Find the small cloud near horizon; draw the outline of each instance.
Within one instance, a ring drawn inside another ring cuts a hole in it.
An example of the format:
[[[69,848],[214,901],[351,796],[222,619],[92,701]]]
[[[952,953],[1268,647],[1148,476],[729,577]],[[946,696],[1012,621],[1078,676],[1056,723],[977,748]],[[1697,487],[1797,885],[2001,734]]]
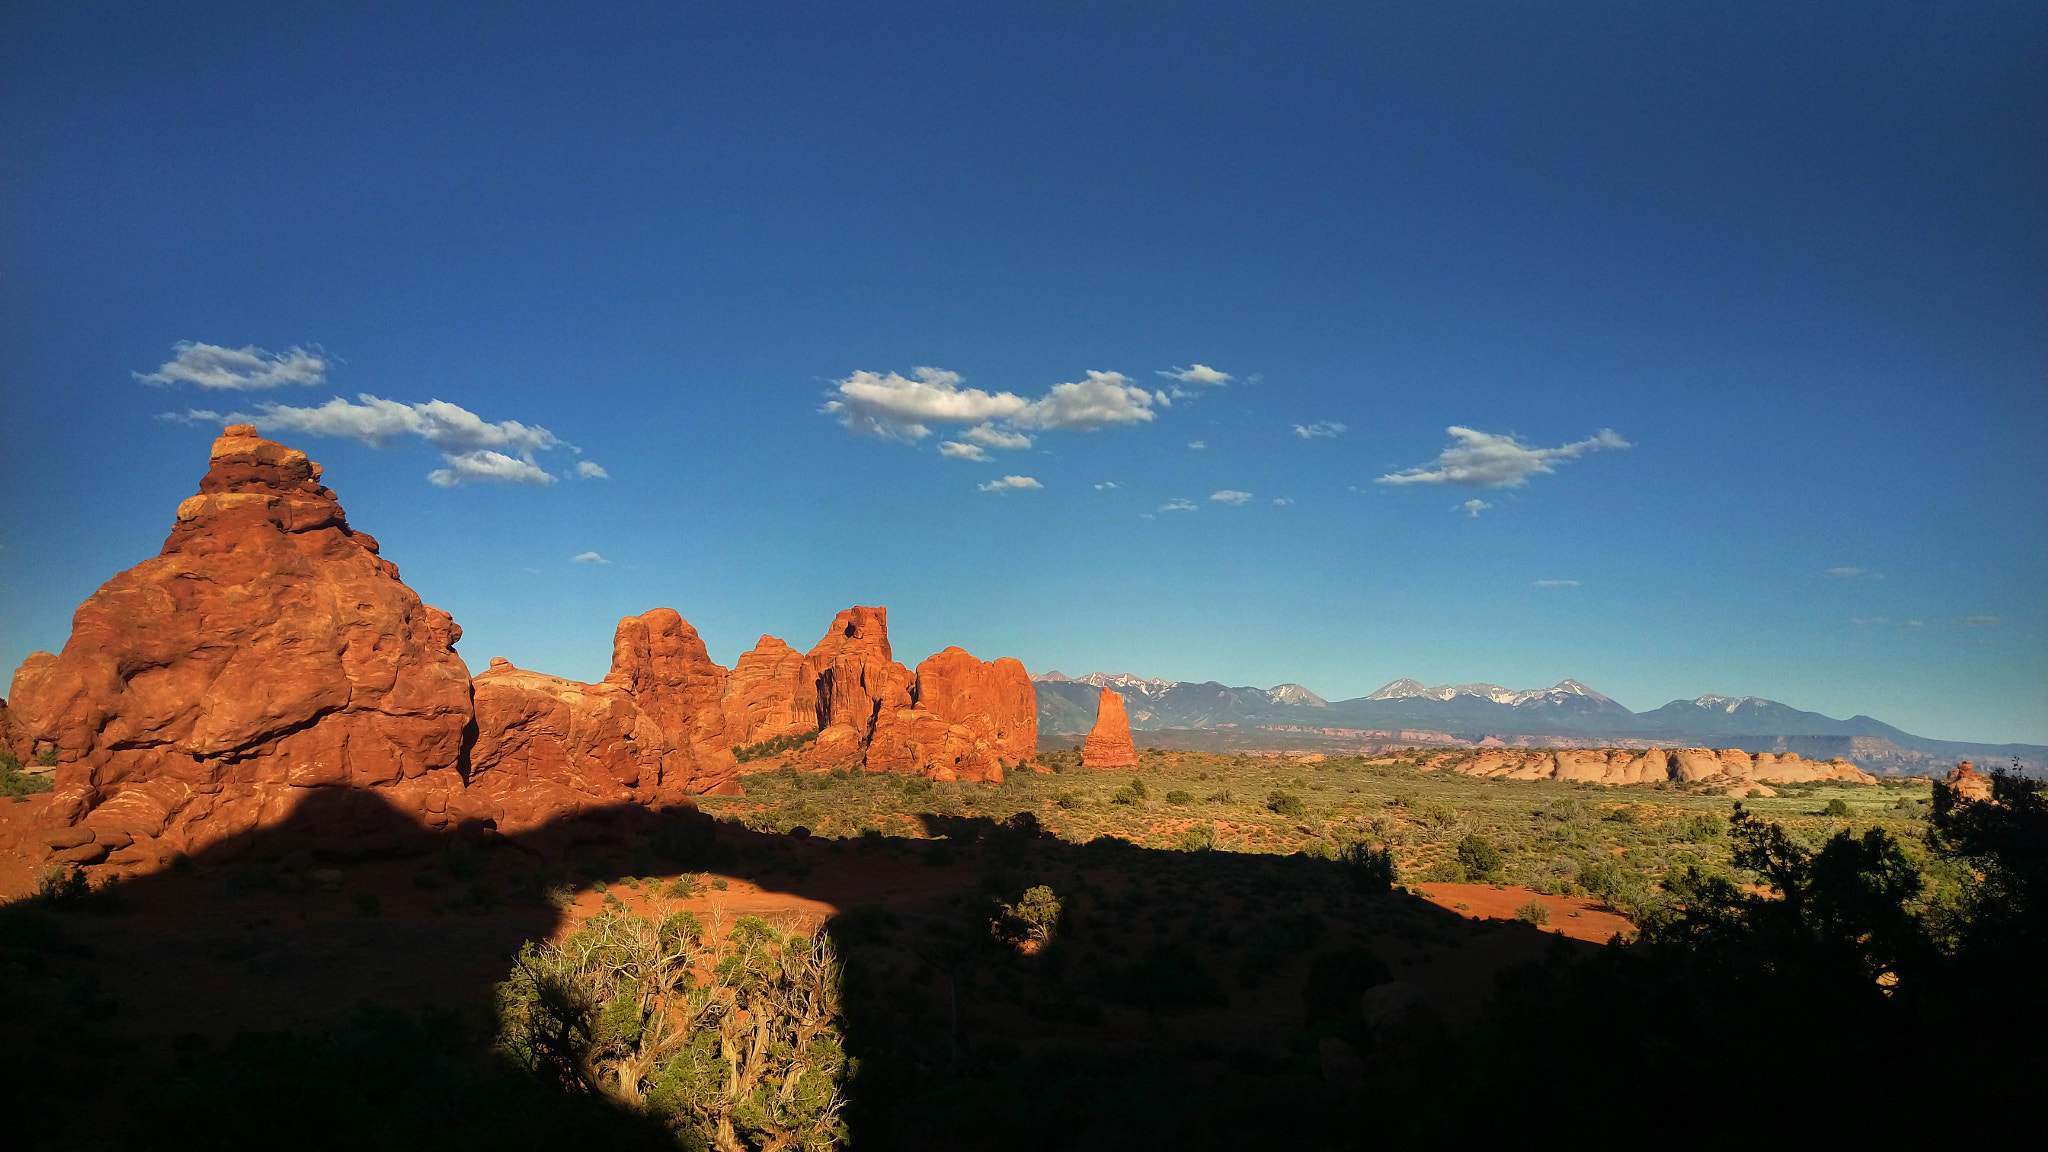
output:
[[[1016,475],[1007,475],[998,480],[978,485],[977,490],[985,492],[1005,492],[1015,490],[1042,489],[1043,485],[1034,478]]]
[[[1112,481],[1104,481],[1093,485],[1094,489],[1098,491],[1118,489],[1122,487],[1119,483]]]
[[[290,385],[312,386],[324,383],[328,359],[297,344],[278,354],[250,345],[238,349],[192,341],[179,341],[173,345],[175,356],[152,373],[131,373],[138,382],[161,387],[184,383],[215,390],[258,390]]]
[[[911,376],[860,370],[839,381],[821,411],[836,417],[850,432],[912,442],[932,434],[931,424],[971,425],[964,438],[987,448],[1025,448],[1033,441],[1022,429],[1089,431],[1152,421],[1155,407],[1171,407],[1171,397],[1136,386],[1122,373],[1087,370],[1083,380],[1054,384],[1036,401],[1008,391],[993,392],[963,387],[964,377],[958,372],[926,366],[914,368]]]
[[[571,563],[607,565],[612,562],[595,551],[587,551],[576,555],[571,558]]]
[[[1175,498],[1160,506],[1158,511],[1165,512],[1192,512],[1198,510],[1198,506],[1191,500],[1184,498]]]
[[[1304,425],[1299,423],[1293,426],[1294,434],[1303,439],[1333,438],[1348,430],[1348,426],[1340,422],[1328,421],[1322,421]]]
[[[1453,510],[1463,510],[1471,517],[1477,518],[1483,511],[1496,507],[1492,503],[1474,498],[1457,505],[1453,506]]]
[[[1212,501],[1234,506],[1240,506],[1252,499],[1254,494],[1246,491],[1224,489],[1215,492],[1208,498]]]
[[[1155,373],[1160,376],[1178,381],[1179,383],[1198,387],[1218,387],[1226,385],[1235,378],[1232,375],[1195,362],[1185,369],[1176,366],[1171,370],[1163,370]]]
[[[1292,498],[1282,497],[1272,499],[1272,503],[1277,506],[1286,506],[1291,505],[1295,502]]]
[[[1192,450],[1205,450],[1208,446],[1204,440],[1195,440],[1188,442],[1187,447]]]
[[[608,471],[600,465],[592,461],[581,461],[577,464],[576,471],[579,476],[591,479],[610,479]]]
[[[1530,447],[1511,435],[1489,433],[1461,426],[1451,426],[1446,431],[1458,441],[1428,464],[1380,476],[1375,483],[1395,485],[1440,484],[1501,488],[1521,487],[1531,476],[1554,472],[1557,465],[1593,451],[1604,449],[1625,449],[1634,446],[1610,429],[1603,429],[1586,439],[1553,448]]]
[[[993,458],[978,444],[944,441],[939,446],[939,452],[942,457],[982,462],[992,462]]]

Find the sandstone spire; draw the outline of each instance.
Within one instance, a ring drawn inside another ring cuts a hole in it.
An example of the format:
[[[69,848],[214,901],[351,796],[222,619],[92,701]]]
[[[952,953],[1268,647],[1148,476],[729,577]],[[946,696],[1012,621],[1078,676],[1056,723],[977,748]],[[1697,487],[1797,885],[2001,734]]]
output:
[[[1090,768],[1135,767],[1139,762],[1130,732],[1127,715],[1121,696],[1113,689],[1103,688],[1099,698],[1097,719],[1083,746],[1083,766]]]

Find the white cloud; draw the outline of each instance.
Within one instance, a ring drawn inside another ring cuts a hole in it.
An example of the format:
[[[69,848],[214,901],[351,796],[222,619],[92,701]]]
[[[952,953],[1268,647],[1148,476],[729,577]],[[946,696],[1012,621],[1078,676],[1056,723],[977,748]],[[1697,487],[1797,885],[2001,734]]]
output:
[[[944,441],[939,446],[940,456],[989,463],[992,459],[983,448],[976,444]]]
[[[1177,512],[1182,511],[1189,512],[1198,511],[1198,506],[1193,501],[1183,498],[1175,498],[1160,506],[1158,512]]]
[[[163,387],[186,382],[208,389],[257,390],[287,385],[313,386],[323,383],[328,364],[324,357],[296,345],[281,353],[271,353],[252,345],[238,349],[182,340],[174,345],[175,356],[152,373],[131,373],[140,382]]]
[[[612,563],[596,551],[586,551],[571,558],[572,563],[607,565]]]
[[[1292,505],[1294,502],[1292,498],[1273,498],[1272,503],[1277,506],[1285,506]]]
[[[1083,381],[1055,384],[1044,398],[1033,402],[1012,420],[1020,426],[1067,430],[1092,431],[1111,426],[1147,422],[1155,417],[1151,405],[1170,406],[1170,400],[1162,393],[1153,393],[1134,385],[1122,373],[1088,370]]]
[[[1322,421],[1305,425],[1297,424],[1293,426],[1294,433],[1302,439],[1324,438],[1333,438],[1348,430],[1348,426],[1340,422]]]
[[[889,438],[915,440],[931,434],[926,422],[973,424],[1015,417],[1029,407],[1029,401],[1012,393],[959,388],[963,377],[958,373],[931,367],[917,367],[909,379],[896,373],[857,371],[838,383],[837,397],[826,403],[823,411],[839,416],[843,425],[856,433],[870,433]]]
[[[606,469],[594,462],[585,460],[577,464],[576,471],[579,476],[592,479],[609,479],[609,474]]]
[[[452,487],[473,480],[528,484],[542,486],[555,483],[555,477],[529,459],[521,459],[491,450],[478,450],[459,454],[444,454],[443,458],[448,467],[429,472],[428,480],[437,486]]]
[[[1471,499],[1454,506],[1454,510],[1462,510],[1472,517],[1478,517],[1483,511],[1494,508],[1496,506],[1481,499]]]
[[[981,424],[967,430],[965,435],[968,440],[985,447],[1006,450],[1018,450],[1031,448],[1033,444],[1033,437],[1017,432],[998,429],[989,424]]]
[[[986,492],[1003,492],[1013,490],[1040,489],[1044,486],[1035,479],[1027,476],[1007,475],[996,481],[978,485],[978,490]]]
[[[1580,586],[1581,581],[1566,579],[1539,579],[1534,582],[1534,587],[1541,588],[1576,587]]]
[[[1379,477],[1377,483],[1398,485],[1422,483],[1496,487],[1519,487],[1532,475],[1552,473],[1557,464],[1602,448],[1627,448],[1633,446],[1611,430],[1604,429],[1587,439],[1553,448],[1530,448],[1512,436],[1488,433],[1453,425],[1446,430],[1460,443],[1446,449],[1432,463]]]
[[[1094,489],[1099,491],[1108,490],[1114,490],[1122,487],[1119,483],[1111,481],[1106,481],[1093,485]]]
[[[455,404],[437,400],[414,405],[360,393],[355,404],[336,396],[320,406],[298,407],[269,402],[258,405],[258,412],[221,414],[203,409],[164,415],[160,418],[193,422],[252,423],[265,433],[298,433],[354,439],[379,448],[403,436],[417,436],[440,451],[447,467],[429,473],[429,481],[443,488],[474,480],[546,485],[556,480],[534,460],[534,452],[568,446],[549,430],[515,421],[490,422]],[[579,464],[577,474],[600,479],[608,475],[601,466],[585,461]]]
[[[1157,375],[1177,381],[1181,383],[1198,387],[1216,387],[1226,385],[1235,378],[1231,375],[1201,364],[1195,363],[1184,369],[1175,366],[1172,370],[1158,372]]]
[[[1857,579],[1880,580],[1884,578],[1883,573],[1857,567],[1843,566],[1828,568],[1823,575],[1829,578],[1843,580],[1853,580]]]
[[[1188,442],[1187,447],[1192,450],[1205,450],[1208,446],[1204,440],[1195,440]]]
[[[1227,504],[1233,506],[1240,506],[1253,498],[1253,494],[1249,492],[1225,489],[1215,492],[1208,498],[1212,501]]]

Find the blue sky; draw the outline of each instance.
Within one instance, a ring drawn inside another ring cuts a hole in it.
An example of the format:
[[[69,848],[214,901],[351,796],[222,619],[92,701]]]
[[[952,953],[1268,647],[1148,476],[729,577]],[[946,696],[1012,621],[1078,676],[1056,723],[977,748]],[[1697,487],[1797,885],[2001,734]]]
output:
[[[887,604],[899,659],[953,645],[1072,674],[1098,670],[1361,695],[1396,677],[1538,686],[1573,676],[1639,710],[1702,693],[1762,695],[1838,716],[1864,712],[1930,737],[2048,742],[2048,383],[2048,13],[2038,5],[1229,4],[453,6],[21,4],[0,29],[0,425],[0,665],[64,643],[71,610],[108,576],[156,552],[218,422],[164,414],[248,412],[310,455],[414,588],[466,627],[462,653],[589,679],[603,674],[615,619],[664,604],[684,612],[727,665],[765,631],[807,648],[841,606]]]

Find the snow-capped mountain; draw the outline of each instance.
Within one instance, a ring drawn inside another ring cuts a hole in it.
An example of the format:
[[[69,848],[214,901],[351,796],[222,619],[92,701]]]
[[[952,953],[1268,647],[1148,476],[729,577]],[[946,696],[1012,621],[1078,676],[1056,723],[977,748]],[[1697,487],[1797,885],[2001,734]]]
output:
[[[1294,683],[1285,683],[1266,690],[1266,696],[1272,703],[1280,705],[1297,705],[1321,708],[1329,706],[1327,701],[1302,685]]]
[[[1574,680],[1566,679],[1549,688],[1516,690],[1489,683],[1472,683],[1456,685],[1427,686],[1415,680],[1403,678],[1390,683],[1363,698],[1367,701],[1386,701],[1424,699],[1448,702],[1464,696],[1514,707],[1532,703],[1559,704],[1572,700],[1582,700],[1602,704],[1615,704],[1612,700]]]
[[[1133,690],[1146,695],[1158,694],[1172,687],[1174,683],[1158,679],[1148,679],[1128,674],[1091,673],[1080,677],[1069,677],[1056,670],[1030,677],[1034,682],[1083,684],[1098,688],[1110,687],[1118,689],[1121,694]]]

